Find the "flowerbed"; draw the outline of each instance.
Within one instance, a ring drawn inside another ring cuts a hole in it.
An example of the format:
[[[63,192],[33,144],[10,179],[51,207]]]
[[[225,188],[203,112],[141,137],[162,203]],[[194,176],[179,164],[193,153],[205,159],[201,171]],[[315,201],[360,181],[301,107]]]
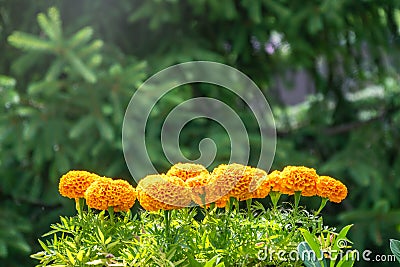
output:
[[[46,241],[39,241],[43,250],[31,256],[39,261],[38,266],[253,266],[335,266],[352,266],[355,260],[350,257],[336,257],[349,249],[350,242],[345,238],[350,225],[338,233],[334,229],[323,225],[323,218],[319,214],[327,201],[340,202],[347,196],[347,188],[339,180],[326,176],[319,176],[314,169],[301,166],[287,166],[281,171],[274,171],[269,174],[258,168],[236,164],[220,165],[210,173],[201,165],[185,163],[175,164],[166,174],[154,174],[141,179],[136,188],[124,180],[107,178],[85,171],[71,171],[60,178],[59,191],[63,196],[75,199],[78,215],[71,217],[61,217],[61,222],[51,225],[51,231],[44,235]],[[321,200],[320,208],[314,212],[309,211],[299,205],[301,197],[319,196]],[[279,199],[282,194],[293,195],[294,203],[279,203]],[[267,197],[271,198],[271,207],[267,208],[253,200]],[[137,199],[144,210],[132,214],[131,210]]]

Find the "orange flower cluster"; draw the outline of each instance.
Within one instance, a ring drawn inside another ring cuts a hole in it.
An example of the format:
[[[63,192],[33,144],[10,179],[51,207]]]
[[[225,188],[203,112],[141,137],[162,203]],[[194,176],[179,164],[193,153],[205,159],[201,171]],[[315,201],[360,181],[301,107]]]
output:
[[[340,203],[347,195],[347,187],[339,181],[329,176],[319,176],[314,169],[302,166],[287,166],[281,171],[274,171],[269,174],[260,169],[235,163],[231,164],[222,164],[209,173],[203,165],[188,163],[178,163],[171,167],[166,174],[149,175],[142,179],[135,190],[126,180],[115,180],[85,171],[71,171],[61,177],[59,185],[60,194],[70,198],[85,198],[89,207],[101,210],[106,210],[111,206],[116,211],[127,211],[133,206],[137,197],[144,209],[152,211],[177,209],[188,206],[193,202],[202,206],[213,202],[219,207],[224,207],[231,197],[241,200],[256,198],[265,198],[271,191],[291,195],[298,191],[304,196],[312,196],[317,195],[330,201]]]
[[[137,195],[135,190],[127,181],[119,179],[114,180],[110,178],[101,177],[97,180],[91,184],[85,193],[85,198],[88,206],[95,209],[102,210],[106,210],[110,207],[113,207],[115,212],[122,211],[127,211],[134,205]]]
[[[183,180],[179,177],[162,174],[160,175],[149,175],[142,179],[138,184],[137,189],[138,195],[138,199],[142,207],[148,211],[156,211],[161,209],[164,210],[178,209],[189,205],[191,201],[190,191]]]
[[[205,167],[199,164],[187,163],[177,163],[171,167],[167,173],[168,176],[175,176],[180,178],[184,181],[185,181],[191,178],[194,178],[200,175],[208,175],[209,173]]]
[[[339,203],[344,199],[346,198],[347,194],[347,188],[344,184],[337,180],[331,177],[327,176],[320,176],[316,184],[317,195],[324,198],[328,198],[331,202]]]
[[[302,166],[286,166],[280,174],[281,179],[280,184],[281,193],[285,194],[292,195],[297,191],[300,191],[302,196],[312,196],[316,195],[316,183],[318,179],[318,175],[314,169]]]
[[[287,166],[281,171],[274,171],[268,175],[268,177],[260,186],[256,191],[255,195],[258,199],[259,196],[263,197],[268,190],[268,187],[271,191],[275,191],[284,194],[292,195],[296,192],[301,192],[301,195],[306,196],[312,196],[316,195],[323,198],[327,198],[332,202],[340,203],[347,195],[347,189],[345,185],[339,181],[329,176],[319,176],[314,169],[301,166]],[[264,189],[264,194],[256,193]]]
[[[81,171],[73,170],[62,176],[59,182],[59,191],[62,196],[70,198],[83,198],[84,194],[87,189],[95,180],[100,177],[96,174],[85,171]]]
[[[126,180],[114,180],[110,178],[102,177],[96,174],[85,171],[70,171],[62,176],[59,182],[59,191],[62,196],[78,199],[81,198],[85,198],[89,207],[101,210],[106,210],[110,207],[114,207],[114,211],[128,211],[134,204],[137,195],[135,190]]]

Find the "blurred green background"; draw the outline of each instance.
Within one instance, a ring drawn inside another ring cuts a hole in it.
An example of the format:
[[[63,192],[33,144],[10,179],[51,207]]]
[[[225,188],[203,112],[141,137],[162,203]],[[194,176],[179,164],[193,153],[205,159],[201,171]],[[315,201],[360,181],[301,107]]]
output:
[[[400,32],[400,2],[396,0],[379,1],[321,0],[302,1],[202,0],[93,1],[85,0],[44,1],[0,0],[0,262],[2,266],[34,266],[28,255],[39,249],[37,240],[59,216],[73,214],[74,202],[60,197],[57,190],[59,176],[71,169],[85,169],[104,175],[124,178],[134,183],[124,161],[121,142],[121,126],[125,110],[133,93],[147,77],[170,65],[191,60],[210,60],[230,65],[250,76],[262,90],[271,105],[277,125],[278,144],[273,169],[299,164],[316,168],[319,173],[333,176],[343,181],[349,188],[349,197],[342,204],[329,204],[323,212],[326,224],[339,226],[354,223],[350,236],[356,248],[373,250],[373,254],[389,254],[389,238],[400,238]],[[253,154],[259,150],[257,125],[250,111],[230,92],[205,85],[188,85],[165,96],[153,117],[147,134],[155,140],[147,147],[159,171],[165,171],[169,166],[158,140],[162,123],[169,111],[183,100],[197,96],[214,97],[230,105],[246,123],[250,136]],[[223,148],[227,139],[223,129],[211,121],[195,120],[184,128],[180,139],[182,151],[191,158],[198,156],[198,141],[207,135]],[[230,150],[218,150],[215,164],[227,162]],[[304,202],[311,208],[318,208],[317,198]],[[373,262],[361,263],[355,266],[374,266]],[[393,263],[374,263],[380,266],[392,266]]]

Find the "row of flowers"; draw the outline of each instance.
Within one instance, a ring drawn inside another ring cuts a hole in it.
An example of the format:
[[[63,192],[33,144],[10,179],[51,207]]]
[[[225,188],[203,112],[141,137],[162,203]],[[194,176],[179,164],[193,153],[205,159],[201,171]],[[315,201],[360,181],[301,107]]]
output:
[[[268,174],[263,170],[239,164],[222,164],[210,172],[203,165],[188,163],[179,163],[172,166],[166,174],[159,174],[149,175],[140,180],[136,189],[125,180],[102,177],[96,174],[85,171],[70,171],[61,177],[59,185],[59,192],[63,196],[78,200],[84,198],[91,209],[106,210],[113,206],[114,211],[128,211],[138,199],[142,207],[148,211],[166,210],[177,209],[195,204],[203,206],[213,203],[219,207],[225,207],[229,199],[245,200],[257,198],[264,198],[269,195],[279,198],[280,194],[300,196],[320,196],[325,204],[327,200],[338,203],[347,196],[347,187],[338,180],[328,176],[319,176],[314,169],[302,166],[287,166],[281,171],[276,170]]]

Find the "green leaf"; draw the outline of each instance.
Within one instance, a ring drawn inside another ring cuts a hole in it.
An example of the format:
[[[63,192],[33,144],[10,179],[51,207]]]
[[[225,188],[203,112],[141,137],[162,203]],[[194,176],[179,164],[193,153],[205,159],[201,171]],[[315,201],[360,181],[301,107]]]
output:
[[[85,251],[81,249],[77,254],[76,257],[81,263],[83,260],[84,252]]]
[[[351,252],[347,252],[344,256],[338,263],[336,266],[337,267],[352,267],[354,265],[355,261],[357,258],[357,251],[349,251]]]
[[[57,37],[56,33],[55,33],[52,25],[47,18],[45,14],[41,13],[39,15],[38,13],[37,19],[38,23],[43,31],[48,35],[50,39],[55,40]]]
[[[97,81],[97,79],[94,73],[82,62],[80,58],[79,58],[74,54],[70,52],[68,53],[67,54],[67,58],[70,63],[83,78],[90,83],[93,83]]]
[[[96,121],[98,122],[97,123],[100,134],[103,138],[109,141],[110,141],[114,140],[114,131],[113,127],[106,121],[101,119]]]
[[[343,227],[342,229],[337,236],[335,240],[334,244],[332,248],[332,257],[335,258],[339,253],[342,248],[340,242],[341,242],[343,241],[348,242],[348,238],[347,240],[346,236],[349,230],[353,225],[353,224]]]
[[[319,243],[318,243],[316,239],[308,230],[304,229],[300,229],[300,231],[306,241],[313,251],[314,251],[317,258],[320,259],[322,258],[322,254]]]
[[[0,239],[0,258],[3,258],[7,257],[8,253],[8,251],[6,243],[3,239]]]
[[[71,264],[72,263],[74,266],[75,262],[76,262],[74,257],[69,249],[66,249],[67,256]]]
[[[16,80],[13,78],[8,76],[2,75],[0,75],[0,87],[12,88],[13,87],[16,85]]]
[[[392,252],[395,256],[398,261],[400,262],[400,242],[399,240],[391,239],[390,240],[390,248]]]
[[[316,256],[316,252],[312,249],[311,248],[307,242],[301,242],[298,246],[297,248],[300,258],[304,263],[306,267],[322,267],[322,266],[318,260],[318,257]]]
[[[92,37],[93,33],[93,29],[90,27],[84,27],[73,35],[69,40],[69,43],[70,47],[76,47],[76,46],[84,44],[89,41]]]
[[[94,122],[94,118],[91,116],[86,116],[82,118],[76,123],[76,124],[72,126],[69,132],[69,138],[74,139],[75,139],[83,135],[83,133],[92,127],[92,126]]]
[[[52,51],[53,49],[52,43],[46,40],[41,39],[33,35],[21,32],[16,31],[11,34],[8,38],[8,42],[12,45],[18,48],[25,50],[29,50],[48,51]]]
[[[48,9],[48,17],[50,20],[53,30],[56,39],[61,38],[62,32],[62,24],[59,11],[58,10],[56,7],[52,7]]]
[[[100,229],[101,228],[97,228],[98,232],[98,235],[100,239],[102,245],[103,243],[104,245],[105,239],[104,235]]]

